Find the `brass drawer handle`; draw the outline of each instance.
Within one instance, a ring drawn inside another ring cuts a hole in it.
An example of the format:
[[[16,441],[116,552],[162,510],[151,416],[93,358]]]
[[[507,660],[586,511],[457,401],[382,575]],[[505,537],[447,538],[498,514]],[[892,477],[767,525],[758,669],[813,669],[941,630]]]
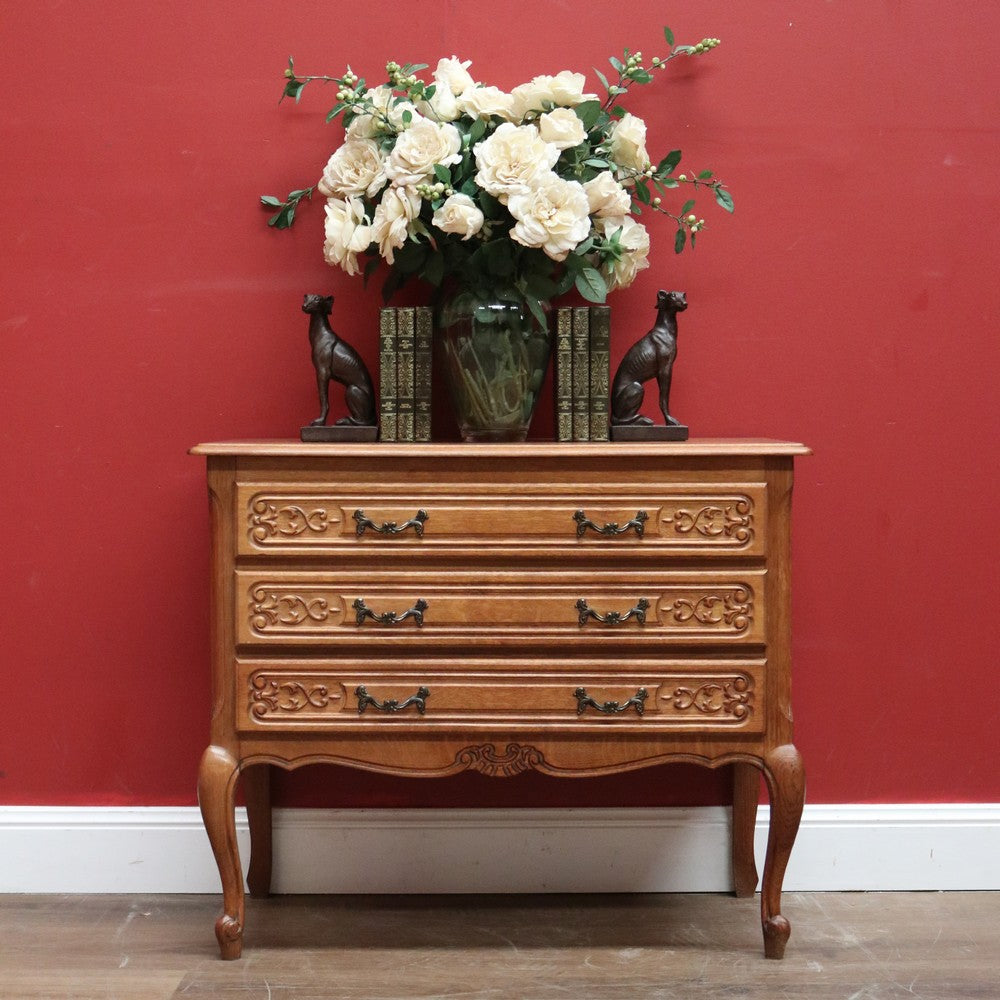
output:
[[[634,696],[622,703],[615,701],[610,701],[599,703],[589,696],[584,688],[580,687],[574,691],[574,696],[577,700],[577,715],[582,714],[588,706],[606,714],[619,714],[626,711],[633,706],[641,717],[644,713],[644,703],[648,696],[646,688],[639,688]]]
[[[423,526],[429,517],[428,513],[422,509],[418,510],[413,518],[399,525],[393,521],[386,521],[379,525],[368,518],[361,508],[355,510],[352,516],[357,523],[356,530],[356,535],[361,537],[368,528],[380,534],[399,534],[412,527],[417,537],[423,537]]]
[[[356,623],[361,626],[368,617],[380,625],[397,625],[412,617],[418,626],[423,626],[423,613],[427,610],[428,604],[424,599],[418,599],[413,607],[402,613],[391,611],[376,613],[369,609],[363,598],[356,598],[352,605],[356,613]]]
[[[580,509],[574,513],[573,518],[577,523],[576,533],[578,538],[583,537],[588,528],[603,536],[609,536],[625,534],[630,530],[635,530],[636,535],[641,539],[644,534],[644,526],[649,516],[645,510],[639,510],[634,518],[620,526],[617,522],[608,522],[601,526],[588,519],[584,511]]]
[[[421,715],[425,714],[426,700],[430,695],[429,688],[420,686],[415,694],[401,703],[396,699],[390,699],[380,702],[369,694],[364,685],[360,685],[355,689],[355,694],[358,700],[358,714],[363,714],[368,706],[372,707],[381,712],[392,713],[402,711],[414,704]]]
[[[599,622],[609,625],[615,626],[623,623],[634,617],[641,624],[645,624],[646,611],[650,608],[650,602],[644,598],[640,598],[634,607],[625,612],[610,611],[603,615],[590,608],[586,600],[581,598],[577,600],[575,605],[579,615],[579,622],[581,626],[585,625],[589,618],[593,618]]]

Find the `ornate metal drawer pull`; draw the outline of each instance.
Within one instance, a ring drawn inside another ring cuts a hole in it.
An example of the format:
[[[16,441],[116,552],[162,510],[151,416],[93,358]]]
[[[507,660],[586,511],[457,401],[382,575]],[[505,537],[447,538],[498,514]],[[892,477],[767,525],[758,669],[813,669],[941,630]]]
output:
[[[639,688],[634,696],[622,703],[615,701],[607,701],[602,704],[597,702],[589,696],[584,688],[580,687],[574,691],[574,696],[577,700],[577,715],[582,714],[588,706],[606,714],[618,714],[627,711],[629,707],[635,707],[637,714],[641,716],[644,714],[644,703],[648,696],[646,688]]]
[[[355,535],[360,536],[369,528],[380,534],[399,534],[412,527],[417,537],[423,537],[423,526],[429,517],[428,513],[422,509],[418,510],[413,518],[399,525],[393,521],[387,521],[378,525],[367,517],[361,508],[355,510],[352,516],[357,523]]]
[[[620,526],[617,522],[609,522],[601,526],[587,518],[585,512],[581,509],[574,513],[573,518],[577,523],[576,535],[582,538],[588,528],[602,535],[608,536],[624,534],[630,530],[634,529],[637,536],[641,538],[644,534],[644,526],[649,516],[645,510],[639,510],[633,519]]]
[[[366,619],[370,618],[378,624],[387,625],[397,625],[412,617],[418,626],[423,626],[423,613],[427,610],[428,604],[424,599],[418,599],[412,608],[402,613],[391,611],[380,613],[376,613],[369,609],[363,598],[356,598],[352,605],[356,613],[356,623],[361,626]]]
[[[586,600],[581,598],[575,604],[579,614],[579,625],[584,626],[589,618],[593,618],[599,622],[613,626],[621,624],[634,617],[641,624],[645,623],[646,612],[650,606],[650,602],[644,598],[640,598],[635,606],[626,612],[610,611],[603,615],[590,608]]]
[[[365,686],[360,685],[355,689],[355,694],[358,700],[358,714],[363,714],[368,706],[372,707],[381,712],[392,713],[402,711],[412,705],[416,706],[420,715],[425,714],[426,700],[430,696],[429,688],[420,686],[415,694],[401,703],[396,699],[390,699],[380,702],[369,694]]]

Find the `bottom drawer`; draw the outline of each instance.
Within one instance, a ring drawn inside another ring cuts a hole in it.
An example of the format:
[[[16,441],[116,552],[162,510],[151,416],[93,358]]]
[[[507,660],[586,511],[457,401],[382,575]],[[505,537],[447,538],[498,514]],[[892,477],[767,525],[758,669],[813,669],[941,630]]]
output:
[[[587,661],[541,665],[535,661],[478,662],[474,668],[455,660],[324,662],[320,660],[237,660],[237,730],[259,734],[263,730],[295,732],[311,729],[339,730],[345,727],[522,728],[578,731],[600,727],[623,727],[631,731],[691,729],[705,732],[739,730],[750,734],[763,732],[764,659],[713,661],[631,661],[627,669],[610,671],[607,662]]]

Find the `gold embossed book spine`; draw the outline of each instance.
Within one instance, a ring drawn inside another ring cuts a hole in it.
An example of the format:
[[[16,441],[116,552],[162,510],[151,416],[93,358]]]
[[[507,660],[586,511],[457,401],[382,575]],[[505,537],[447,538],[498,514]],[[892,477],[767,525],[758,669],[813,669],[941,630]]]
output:
[[[397,309],[393,307],[385,307],[380,310],[379,352],[380,367],[379,374],[380,402],[380,440],[388,442],[397,441],[397,394],[396,390],[397,372]]]

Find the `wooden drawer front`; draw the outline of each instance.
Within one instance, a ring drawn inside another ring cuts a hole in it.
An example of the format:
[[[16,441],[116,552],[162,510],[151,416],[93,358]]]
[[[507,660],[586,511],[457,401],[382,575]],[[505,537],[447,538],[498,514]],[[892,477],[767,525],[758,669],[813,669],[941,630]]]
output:
[[[336,493],[300,485],[275,488],[244,483],[238,487],[238,506],[245,529],[238,534],[238,553],[242,555],[394,551],[447,551],[488,547],[521,550],[535,545],[619,554],[666,552],[697,554],[724,553],[759,557],[764,554],[765,487],[761,485],[672,487],[661,494],[607,497],[584,492],[557,496],[503,495],[502,490],[476,496],[441,496],[434,488],[410,495]]]
[[[634,644],[652,641],[703,644],[764,642],[764,570],[749,570],[737,573],[586,573],[578,584],[567,574],[533,574],[523,584],[518,574],[420,573],[381,573],[377,578],[358,572],[327,573],[279,572],[265,575],[247,570],[236,572],[237,641],[241,644],[327,645],[332,641],[405,644],[450,643],[465,645],[474,637],[529,644],[538,642]]]
[[[293,731],[316,727],[433,726],[440,724],[518,725],[581,729],[608,727],[640,731],[652,729],[738,730],[752,734],[763,731],[764,660],[715,662],[644,662],[639,670],[633,662],[620,674],[609,674],[606,665],[589,662],[576,665],[560,664],[558,671],[527,661],[524,672],[511,671],[512,661],[491,661],[492,670],[442,669],[450,664],[441,660],[401,666],[385,661],[328,664],[306,661],[238,660],[237,728],[247,733],[270,729]]]

